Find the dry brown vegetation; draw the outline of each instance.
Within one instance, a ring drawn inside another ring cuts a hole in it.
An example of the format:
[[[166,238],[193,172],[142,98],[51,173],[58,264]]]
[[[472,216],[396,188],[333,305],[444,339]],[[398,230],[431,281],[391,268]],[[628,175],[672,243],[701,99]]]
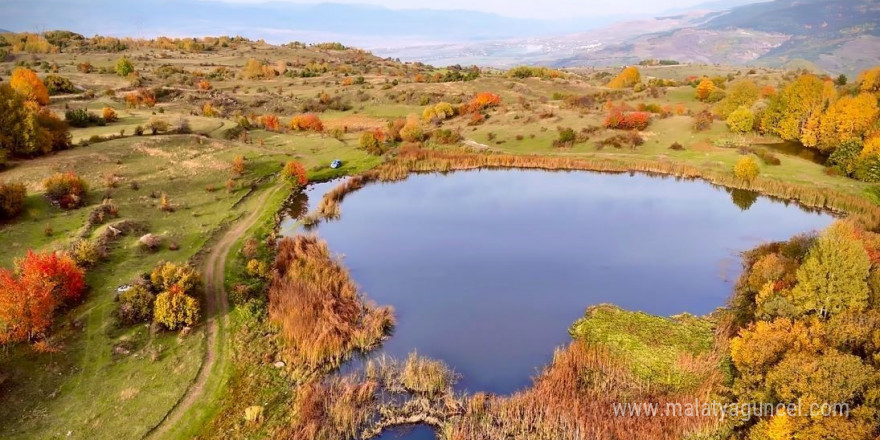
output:
[[[293,238],[286,238],[279,243],[275,266],[275,273],[269,292],[269,315],[271,320],[279,326],[284,345],[282,354],[294,370],[306,375],[310,372],[331,369],[339,366],[353,350],[366,351],[376,346],[387,334],[394,325],[393,311],[386,307],[380,308],[366,302],[345,268],[330,253],[325,243],[312,236],[298,236]]]

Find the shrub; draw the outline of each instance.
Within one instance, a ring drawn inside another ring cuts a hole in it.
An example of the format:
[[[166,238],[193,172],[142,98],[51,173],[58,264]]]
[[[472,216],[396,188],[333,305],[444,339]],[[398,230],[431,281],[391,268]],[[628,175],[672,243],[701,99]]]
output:
[[[617,109],[613,109],[606,118],[603,125],[607,128],[626,130],[643,130],[647,128],[651,119],[651,114],[647,112],[627,112]]]
[[[759,172],[759,167],[757,162],[750,156],[746,156],[739,159],[735,165],[733,170],[736,177],[746,182],[750,182],[758,176]]]
[[[774,154],[770,152],[763,149],[752,149],[748,150],[760,158],[764,164],[772,166],[777,166],[781,165],[781,160]]]
[[[47,75],[43,81],[48,91],[49,95],[54,95],[68,93],[73,93],[77,92],[76,87],[66,78],[54,74],[52,75]]]
[[[76,109],[70,109],[65,111],[65,120],[70,126],[83,128],[91,125],[104,125],[105,120],[98,116],[82,108],[78,108]]]
[[[849,140],[841,143],[830,155],[827,162],[827,165],[836,169],[843,175],[850,176],[855,173],[859,160],[859,156],[863,148],[862,142],[857,140]]]
[[[400,129],[400,135],[403,141],[410,142],[422,142],[425,138],[425,133],[418,118],[413,115],[411,115],[407,120],[406,124]]]
[[[741,106],[731,113],[726,120],[727,125],[732,132],[739,133],[745,133],[751,131],[755,122],[755,114],[747,107]]]
[[[251,277],[265,279],[270,275],[270,270],[268,266],[265,262],[256,259],[252,259],[247,262],[246,270],[247,274]]]
[[[162,119],[158,118],[152,118],[146,123],[146,128],[150,129],[151,133],[155,135],[161,132],[167,132],[170,126],[169,126],[168,122]]]
[[[679,142],[675,142],[668,148],[675,151],[681,151],[685,150],[685,147],[681,144]]]
[[[438,129],[433,133],[432,138],[438,143],[444,145],[454,144],[459,142],[463,139],[459,132],[446,129]]]
[[[118,60],[115,66],[115,70],[118,75],[122,77],[126,77],[130,75],[130,74],[134,72],[134,67],[130,60],[124,57]]]
[[[366,131],[361,134],[359,141],[360,147],[369,153],[375,155],[381,155],[383,152],[381,145],[380,136],[383,134],[380,132]]]
[[[575,142],[577,136],[575,132],[572,128],[564,128],[559,130],[558,137],[557,139],[553,141],[553,146],[559,148],[570,148]]]
[[[46,196],[54,203],[58,204],[62,209],[72,209],[82,205],[88,188],[87,183],[80,177],[71,171],[63,173],[58,173],[43,180],[42,185],[46,192]]]
[[[154,309],[154,322],[162,325],[170,330],[175,330],[179,328],[193,326],[198,322],[200,315],[200,308],[198,300],[176,289],[168,290],[156,295]]]
[[[24,184],[14,183],[5,183],[0,180],[0,219],[11,219],[17,216],[23,211],[26,198],[26,188]]]
[[[201,287],[202,283],[200,274],[194,267],[189,264],[178,264],[170,262],[162,262],[155,267],[150,274],[150,281],[156,290],[167,291],[176,289],[185,294],[193,294]]]
[[[322,132],[324,129],[323,123],[318,116],[312,113],[307,113],[300,115],[294,116],[289,123],[289,128],[296,131],[305,131]]]
[[[116,317],[118,322],[123,325],[131,325],[139,323],[152,321],[153,316],[153,312],[156,296],[146,287],[138,284],[133,286],[128,290],[121,293],[118,297],[118,306],[116,312]]]
[[[711,112],[707,110],[703,110],[693,116],[693,126],[695,131],[703,131],[709,129],[712,125],[714,121],[714,117]]]
[[[295,161],[288,161],[282,170],[282,179],[285,181],[294,189],[303,188],[308,182],[307,172],[304,167],[299,163]]]
[[[56,310],[61,306],[80,300],[86,289],[84,273],[69,256],[53,252],[38,254],[28,250],[27,256],[16,262],[15,272],[0,268],[0,305],[0,324],[0,344],[31,341],[45,337],[52,326]]]
[[[240,155],[236,155],[233,160],[231,164],[231,170],[233,174],[237,176],[241,176],[245,173],[246,169],[246,164],[244,156]]]
[[[114,122],[118,120],[118,116],[114,109],[111,107],[104,107],[102,110],[102,117],[106,122],[110,123]]]
[[[69,249],[69,254],[78,266],[87,268],[96,265],[101,259],[102,255],[99,249],[95,243],[87,239],[78,239],[72,243]]]

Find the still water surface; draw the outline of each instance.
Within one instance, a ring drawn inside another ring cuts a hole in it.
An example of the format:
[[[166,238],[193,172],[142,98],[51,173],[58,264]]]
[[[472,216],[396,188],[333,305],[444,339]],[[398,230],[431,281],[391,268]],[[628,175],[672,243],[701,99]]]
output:
[[[567,328],[591,305],[605,303],[665,316],[681,313],[706,314],[724,304],[740,271],[738,254],[764,241],[779,240],[827,226],[834,218],[752,193],[721,189],[706,183],[640,175],[510,170],[414,175],[402,182],[370,185],[344,199],[342,219],[321,224],[315,232],[327,241],[332,251],[341,255],[354,278],[372,300],[395,308],[398,327],[380,351],[402,359],[412,351],[447,362],[462,376],[459,389],[507,394],[529,385],[531,377],[552,358],[553,349],[568,342]],[[307,193],[312,207],[335,183],[315,185]],[[430,430],[411,432],[405,439],[430,438]],[[296,233],[293,221],[282,224],[283,234]]]

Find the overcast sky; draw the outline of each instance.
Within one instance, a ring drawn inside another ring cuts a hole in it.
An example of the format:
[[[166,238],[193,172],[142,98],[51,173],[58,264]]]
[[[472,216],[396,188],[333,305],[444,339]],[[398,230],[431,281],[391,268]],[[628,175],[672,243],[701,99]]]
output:
[[[628,14],[654,14],[678,8],[685,8],[704,3],[711,0],[536,0],[439,0],[432,1],[400,0],[271,0],[275,1],[305,4],[332,3],[349,4],[369,4],[394,9],[429,9],[466,10],[488,12],[510,17],[541,19],[568,19],[579,16],[594,16]],[[270,0],[220,0],[231,3],[263,3]],[[734,1],[733,3],[743,3],[743,1]]]

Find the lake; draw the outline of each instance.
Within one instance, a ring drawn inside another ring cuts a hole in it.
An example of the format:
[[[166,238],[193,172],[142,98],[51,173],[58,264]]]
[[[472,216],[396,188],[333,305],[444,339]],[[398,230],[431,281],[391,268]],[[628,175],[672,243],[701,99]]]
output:
[[[551,359],[555,348],[570,341],[567,329],[591,305],[608,303],[665,317],[683,312],[704,315],[724,305],[740,272],[739,253],[765,241],[784,240],[796,234],[824,228],[834,217],[745,191],[732,191],[701,182],[643,175],[517,170],[485,170],[444,174],[419,174],[400,182],[369,185],[344,199],[341,220],[322,223],[314,232],[327,241],[332,252],[342,255],[353,277],[372,301],[394,307],[398,327],[380,351],[402,359],[412,351],[446,362],[462,375],[459,389],[507,394],[528,386],[536,372]],[[312,186],[306,194],[312,207],[336,182]],[[282,224],[282,234],[296,233],[295,224],[290,219]]]

